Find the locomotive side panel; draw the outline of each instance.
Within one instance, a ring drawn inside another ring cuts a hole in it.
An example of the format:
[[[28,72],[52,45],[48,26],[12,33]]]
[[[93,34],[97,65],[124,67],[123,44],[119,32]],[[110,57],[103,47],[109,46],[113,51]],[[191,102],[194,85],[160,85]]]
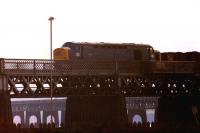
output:
[[[83,44],[83,51],[82,49],[83,55],[83,59],[90,60],[102,60],[119,61],[139,61],[150,60],[150,53],[148,49],[151,49],[147,47],[133,46],[135,45],[131,46],[131,45],[128,47],[120,45],[118,47],[118,44],[116,45],[109,46],[109,44],[105,44],[104,46],[100,46],[94,45],[96,46],[90,45],[91,46],[86,45],[85,47]]]
[[[131,49],[126,48],[124,49],[116,49],[114,53],[114,58],[115,56],[114,60],[117,61],[133,61],[134,60],[133,56],[134,58],[133,54],[133,50]]]
[[[113,58],[113,51],[114,53],[113,49],[109,49],[101,47],[98,47],[93,45],[89,46],[89,45],[84,46],[83,44],[83,59],[88,60],[113,60],[114,56]]]
[[[118,61],[131,60],[133,59],[133,55],[131,50],[123,47],[118,47],[115,45],[112,46],[108,44],[103,45],[105,46],[100,45],[99,47],[98,45],[92,46],[94,45],[88,46],[83,46],[83,58],[87,60],[89,59],[90,60],[101,60]]]

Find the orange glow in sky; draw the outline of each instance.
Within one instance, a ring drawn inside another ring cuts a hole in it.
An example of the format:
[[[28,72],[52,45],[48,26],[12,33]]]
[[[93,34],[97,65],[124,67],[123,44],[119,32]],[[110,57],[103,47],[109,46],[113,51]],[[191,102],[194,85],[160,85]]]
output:
[[[49,49],[50,51],[49,30],[49,23],[48,19],[52,15],[55,19],[53,22],[53,49],[61,46],[65,41],[92,42],[126,42],[150,44],[156,49],[162,51],[200,51],[200,1],[198,0],[5,0],[7,1],[0,0],[0,14],[1,18],[0,25],[0,58],[33,58],[50,59]]]

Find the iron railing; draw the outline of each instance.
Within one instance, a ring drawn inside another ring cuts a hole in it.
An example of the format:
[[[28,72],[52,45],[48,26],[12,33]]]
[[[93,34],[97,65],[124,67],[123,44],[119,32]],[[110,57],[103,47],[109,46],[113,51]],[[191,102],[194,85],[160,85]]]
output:
[[[59,74],[68,75],[105,75],[116,74],[127,75],[125,74],[132,75],[158,73],[191,73],[193,74],[200,73],[200,64],[199,62],[191,61],[161,61],[163,62],[157,61],[141,61],[133,62],[121,61],[117,62],[113,61],[87,61],[83,60],[67,61],[53,61],[49,60],[31,59],[0,59],[0,72],[1,74],[16,75],[25,75],[29,74],[44,75],[48,75],[52,72],[55,75],[61,75]]]

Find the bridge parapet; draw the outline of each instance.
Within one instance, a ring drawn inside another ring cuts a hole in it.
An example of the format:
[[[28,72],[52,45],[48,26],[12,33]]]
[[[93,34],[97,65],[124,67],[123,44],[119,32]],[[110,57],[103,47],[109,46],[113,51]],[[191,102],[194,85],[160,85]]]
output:
[[[32,59],[2,59],[1,63],[1,69],[3,74],[15,74],[19,75],[28,74],[37,74],[35,73],[42,74],[48,73],[53,70],[54,70],[54,63],[49,60],[42,60],[36,59],[38,60]]]
[[[84,61],[80,60],[70,61],[57,61],[34,59],[0,59],[0,74],[13,75],[50,75],[50,73],[53,73],[53,75],[116,75],[114,74],[123,75],[132,75],[155,74],[172,74],[170,73],[177,74],[181,74],[179,73],[188,74],[196,74],[200,73],[200,62],[190,61],[141,61],[127,62],[123,61],[119,62],[111,61]]]
[[[0,58],[0,74],[2,74],[3,73],[4,63],[3,64],[4,59],[2,58]]]

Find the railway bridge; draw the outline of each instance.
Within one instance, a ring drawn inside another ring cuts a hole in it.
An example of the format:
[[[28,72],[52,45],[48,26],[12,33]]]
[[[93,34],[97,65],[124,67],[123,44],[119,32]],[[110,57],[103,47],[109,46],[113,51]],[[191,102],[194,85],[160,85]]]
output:
[[[158,122],[168,122],[175,121],[179,122],[184,120],[188,121],[192,121],[190,115],[192,107],[198,110],[192,112],[198,114],[200,89],[200,62],[190,61],[143,61],[129,62],[125,61],[121,62],[109,61],[88,61],[88,62],[79,60],[73,61],[57,61],[34,59],[8,59],[0,58],[0,64],[0,122],[12,123],[12,115],[10,98],[29,98],[54,97],[67,97],[65,114],[69,117],[65,118],[66,127],[69,128],[95,125],[110,126],[123,126],[127,124],[128,120],[126,99],[129,97],[159,97],[158,102]]]

